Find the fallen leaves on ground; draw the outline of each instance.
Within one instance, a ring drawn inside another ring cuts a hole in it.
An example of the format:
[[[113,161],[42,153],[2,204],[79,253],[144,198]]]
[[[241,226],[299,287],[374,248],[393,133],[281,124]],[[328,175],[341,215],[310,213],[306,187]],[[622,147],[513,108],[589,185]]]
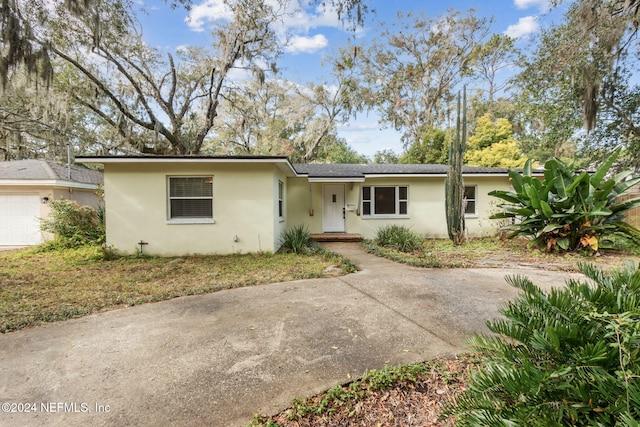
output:
[[[464,388],[468,372],[474,365],[473,359],[468,356],[458,358],[433,360],[425,363],[429,368],[425,373],[417,375],[416,378],[397,381],[389,387],[378,389],[370,389],[364,381],[361,385],[364,395],[354,401],[331,400],[327,406],[327,393],[320,394],[306,400],[302,406],[307,409],[302,411],[294,406],[272,417],[261,419],[262,425],[270,425],[266,422],[274,422],[283,427],[336,427],[340,426],[415,427],[432,427],[455,426],[454,419],[440,420],[443,403],[459,394]],[[349,390],[351,383],[343,386],[344,391]],[[317,408],[323,408],[322,412]],[[305,413],[301,417],[300,412]]]

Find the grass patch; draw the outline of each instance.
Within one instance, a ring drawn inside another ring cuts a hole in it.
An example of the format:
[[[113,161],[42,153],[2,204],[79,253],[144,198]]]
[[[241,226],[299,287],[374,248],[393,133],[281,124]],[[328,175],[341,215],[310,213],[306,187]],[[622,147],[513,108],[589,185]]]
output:
[[[421,363],[394,367],[387,366],[379,370],[373,370],[363,377],[350,383],[335,386],[324,392],[312,397],[293,400],[290,408],[274,416],[269,417],[256,414],[248,425],[255,427],[334,425],[384,425],[378,422],[389,421],[394,409],[399,409],[396,415],[407,408],[421,407],[422,421],[436,421],[440,415],[441,404],[463,391],[470,370],[479,362],[476,355],[463,355],[456,358],[449,359],[443,358]],[[393,417],[394,425],[403,425],[403,419]],[[431,425],[423,422],[418,425]]]
[[[626,240],[620,242],[611,249],[602,250],[595,256],[586,256],[576,253],[568,253],[558,254],[548,253],[530,247],[526,239],[503,240],[494,237],[469,239],[461,245],[455,246],[449,239],[425,239],[419,249],[409,252],[404,252],[378,244],[377,240],[368,240],[364,242],[364,247],[369,253],[413,266],[422,267],[462,268],[483,267],[499,267],[522,266],[545,267],[566,271],[578,271],[578,262],[587,260],[592,263],[605,267],[620,267],[628,260],[639,261],[640,248]]]
[[[87,246],[81,248],[52,251],[42,251],[37,248],[15,251],[0,251],[0,332],[6,332],[46,322],[68,319],[107,309],[130,306],[182,296],[207,293],[226,289],[300,279],[324,277],[327,266],[337,265],[344,271],[354,271],[353,264],[334,254],[324,251],[319,251],[308,255],[259,253],[244,255],[212,256],[192,256],[177,258],[146,257],[123,257],[108,261],[103,259],[104,254],[101,247]]]

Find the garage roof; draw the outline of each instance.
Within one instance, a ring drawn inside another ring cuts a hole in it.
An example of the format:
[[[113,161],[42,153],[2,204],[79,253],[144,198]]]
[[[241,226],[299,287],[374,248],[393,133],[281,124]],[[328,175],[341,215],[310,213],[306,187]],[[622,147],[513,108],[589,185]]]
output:
[[[0,162],[0,182],[7,184],[27,184],[32,185],[43,184],[56,185],[76,187],[95,186],[103,183],[103,176],[102,172],[75,165],[67,165],[58,163],[50,160],[36,159],[28,159],[26,160],[6,161]]]

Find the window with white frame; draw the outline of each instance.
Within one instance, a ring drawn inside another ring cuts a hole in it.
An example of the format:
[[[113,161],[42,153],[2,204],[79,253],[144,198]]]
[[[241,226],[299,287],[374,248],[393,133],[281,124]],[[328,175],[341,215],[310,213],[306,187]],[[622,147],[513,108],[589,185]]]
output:
[[[188,177],[168,177],[169,207],[169,220],[213,220],[213,176],[190,176]]]
[[[283,218],[284,216],[284,184],[282,181],[278,181],[278,212],[279,218]]]
[[[408,214],[408,186],[362,186],[362,215],[371,217],[380,216],[404,216]]]
[[[465,215],[476,215],[476,206],[477,186],[464,186],[464,196],[463,200],[464,204],[464,211]]]

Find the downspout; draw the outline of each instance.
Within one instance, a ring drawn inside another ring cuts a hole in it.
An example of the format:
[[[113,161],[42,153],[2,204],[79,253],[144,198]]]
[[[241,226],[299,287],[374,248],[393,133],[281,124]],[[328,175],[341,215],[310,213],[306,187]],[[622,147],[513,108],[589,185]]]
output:
[[[71,150],[69,142],[67,145],[67,166],[68,178],[71,182],[72,177],[71,170]]]

